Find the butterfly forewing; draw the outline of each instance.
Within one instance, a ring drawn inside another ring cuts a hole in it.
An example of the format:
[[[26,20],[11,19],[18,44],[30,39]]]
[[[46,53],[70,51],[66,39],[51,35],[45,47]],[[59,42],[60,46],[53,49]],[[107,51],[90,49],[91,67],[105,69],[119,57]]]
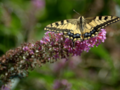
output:
[[[70,28],[70,24],[75,20],[73,19],[69,19],[67,20],[62,20],[48,25],[44,28],[44,30],[57,32],[58,31],[63,31],[61,32],[67,31],[64,29],[68,29],[67,32]]]

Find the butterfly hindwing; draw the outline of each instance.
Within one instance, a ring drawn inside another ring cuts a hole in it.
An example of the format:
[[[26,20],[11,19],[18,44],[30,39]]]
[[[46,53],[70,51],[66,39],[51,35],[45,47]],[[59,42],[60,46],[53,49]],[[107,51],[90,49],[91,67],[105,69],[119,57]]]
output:
[[[115,16],[95,16],[97,17],[87,18],[86,19],[87,24],[91,25],[91,27],[98,29],[104,28],[104,27],[109,25],[110,24],[111,24],[120,20],[120,18]]]
[[[92,17],[86,18],[86,23],[85,28],[83,32],[83,38],[86,39],[90,39],[88,38],[93,37],[99,33],[100,29],[105,27],[109,25],[110,24],[114,23],[120,20],[120,18],[115,16],[95,16],[97,17]]]

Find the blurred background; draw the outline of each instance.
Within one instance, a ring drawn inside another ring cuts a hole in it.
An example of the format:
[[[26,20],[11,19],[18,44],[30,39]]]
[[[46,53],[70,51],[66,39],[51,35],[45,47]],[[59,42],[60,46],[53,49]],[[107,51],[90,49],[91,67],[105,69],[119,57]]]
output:
[[[29,76],[23,79],[15,78],[12,84],[12,90],[120,90],[120,22],[116,23],[111,25],[105,28],[107,32],[107,37],[106,41],[97,47],[92,48],[87,54],[87,52],[83,52],[81,56],[72,57],[71,59],[66,62],[64,59],[58,61],[54,63],[53,64],[49,63],[46,64],[41,67],[37,67],[32,71],[30,71]],[[25,42],[31,42],[31,43],[41,39],[44,35],[45,31],[43,29],[46,25],[51,23],[55,21],[63,20],[64,19],[77,18],[80,16],[74,12],[73,13],[73,9],[74,9],[82,15],[86,17],[90,17],[98,15],[112,15],[119,16],[120,18],[120,0],[0,0],[0,56],[2,56],[7,50],[15,48],[19,46]]]

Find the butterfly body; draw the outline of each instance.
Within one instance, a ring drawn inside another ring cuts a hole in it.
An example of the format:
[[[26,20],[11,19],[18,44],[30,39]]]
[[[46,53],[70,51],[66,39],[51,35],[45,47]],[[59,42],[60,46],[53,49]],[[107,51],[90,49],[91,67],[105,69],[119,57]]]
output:
[[[115,16],[98,16],[94,17],[84,18],[84,16],[81,16],[77,19],[71,19],[59,21],[48,25],[44,28],[44,30],[49,31],[55,32],[58,33],[64,33],[65,37],[72,39],[74,41],[78,40],[80,41],[88,39],[91,37],[93,37],[97,35],[100,31],[103,28],[109,25],[110,24],[114,23],[120,20],[120,18]]]

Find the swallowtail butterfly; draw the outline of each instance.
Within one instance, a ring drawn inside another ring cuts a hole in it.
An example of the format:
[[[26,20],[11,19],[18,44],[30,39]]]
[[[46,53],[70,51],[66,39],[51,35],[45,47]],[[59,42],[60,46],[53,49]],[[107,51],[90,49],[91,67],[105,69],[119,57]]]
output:
[[[49,31],[50,31],[58,33],[64,33],[65,37],[72,39],[74,41],[78,40],[80,41],[88,39],[91,37],[93,37],[97,35],[100,31],[103,28],[109,25],[110,24],[114,23],[120,20],[120,18],[115,16],[98,16],[94,17],[84,18],[84,16],[81,16],[77,19],[70,19],[58,21],[48,25],[44,28],[44,30]]]

